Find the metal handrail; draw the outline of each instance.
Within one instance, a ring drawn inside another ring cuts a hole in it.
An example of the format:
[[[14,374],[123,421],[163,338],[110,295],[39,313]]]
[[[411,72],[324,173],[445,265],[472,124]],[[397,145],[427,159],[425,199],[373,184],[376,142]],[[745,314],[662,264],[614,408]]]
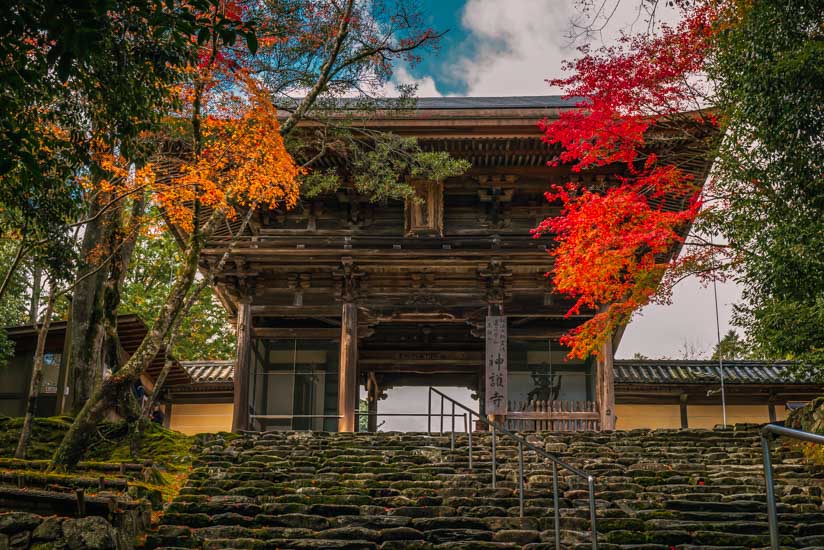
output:
[[[597,550],[598,544],[595,499],[595,477],[563,461],[508,430],[504,427],[488,419],[435,388],[430,386],[428,397],[428,420],[427,431],[431,435],[431,416],[440,416],[436,413],[432,413],[432,393],[441,397],[441,433],[443,433],[443,409],[445,400],[451,402],[453,419],[452,430],[452,447],[454,451],[455,439],[454,415],[456,406],[462,409],[469,415],[468,440],[469,468],[472,469],[472,423],[473,415],[491,429],[492,437],[492,488],[496,487],[497,474],[496,439],[499,432],[518,444],[519,488],[519,504],[520,518],[524,515],[524,493],[523,452],[525,448],[531,450],[540,456],[551,461],[553,470],[554,537],[556,550],[560,550],[560,516],[558,504],[558,465],[577,476],[586,480],[588,485],[592,544],[593,550]]]
[[[443,421],[443,417],[452,417],[453,428],[454,426],[454,417],[463,418],[464,429],[467,430],[467,417],[466,413],[455,414],[453,410],[453,414],[444,413],[440,414],[434,413],[393,413],[371,412],[367,412],[355,411],[355,425],[359,427],[360,417],[428,417],[430,420],[432,416],[441,417],[441,421]],[[454,451],[454,428],[451,445]]]
[[[770,453],[770,443],[777,436],[783,436],[818,444],[824,444],[824,436],[775,424],[768,424],[761,429],[761,441],[767,498],[768,517],[770,534],[770,547],[774,550],[779,550],[779,534],[775,495],[775,490],[773,472]]]

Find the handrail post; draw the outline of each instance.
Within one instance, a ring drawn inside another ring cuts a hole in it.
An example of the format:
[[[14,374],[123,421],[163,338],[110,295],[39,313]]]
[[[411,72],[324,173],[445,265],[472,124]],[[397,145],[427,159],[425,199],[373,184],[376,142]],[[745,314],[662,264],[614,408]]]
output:
[[[451,400],[452,402],[451,425],[451,450],[454,451],[455,449],[455,402]]]
[[[440,433],[442,436],[444,429],[444,408],[445,398],[443,394],[441,394],[441,409],[440,414],[441,412],[440,421]]]
[[[771,462],[770,439],[767,431],[762,431],[761,436],[761,442],[763,454],[763,463],[765,479],[768,517],[770,536],[770,544],[772,550],[779,550],[779,536],[774,485],[773,470]]]
[[[472,432],[472,418],[473,414],[471,411],[469,414],[469,421],[467,434],[468,434],[468,464],[470,471],[473,467],[472,456],[473,449]]]
[[[561,550],[560,527],[559,495],[558,473],[558,469],[557,465],[553,460],[552,464],[553,486],[553,496],[554,518],[554,537],[556,550]]]
[[[524,471],[523,448],[523,444],[520,440],[518,443],[518,475],[519,497],[519,517],[523,519],[524,513]]]
[[[496,425],[492,422],[492,443],[491,447],[492,459],[492,488],[496,490],[496,472],[497,468],[496,459]]]
[[[597,550],[598,546],[597,535],[596,512],[595,499],[595,484],[593,476],[589,476],[587,480],[588,484],[591,527],[592,543],[592,549]]]
[[[432,435],[431,425],[432,403],[432,388],[430,385],[428,393],[428,398],[427,421],[427,429],[428,435]]]

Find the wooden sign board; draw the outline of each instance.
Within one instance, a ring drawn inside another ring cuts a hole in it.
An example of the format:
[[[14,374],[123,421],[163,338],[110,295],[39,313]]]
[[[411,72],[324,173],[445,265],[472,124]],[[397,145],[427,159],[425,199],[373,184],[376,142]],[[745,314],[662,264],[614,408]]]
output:
[[[487,415],[502,415],[507,413],[507,316],[487,316],[485,342],[486,353],[485,376],[485,411]]]

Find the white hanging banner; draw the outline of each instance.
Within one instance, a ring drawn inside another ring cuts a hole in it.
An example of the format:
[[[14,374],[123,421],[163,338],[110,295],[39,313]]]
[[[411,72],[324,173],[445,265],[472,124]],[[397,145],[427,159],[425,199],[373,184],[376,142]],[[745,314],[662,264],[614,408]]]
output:
[[[485,411],[487,415],[503,415],[507,413],[507,316],[487,316],[485,341],[486,351],[485,378]]]

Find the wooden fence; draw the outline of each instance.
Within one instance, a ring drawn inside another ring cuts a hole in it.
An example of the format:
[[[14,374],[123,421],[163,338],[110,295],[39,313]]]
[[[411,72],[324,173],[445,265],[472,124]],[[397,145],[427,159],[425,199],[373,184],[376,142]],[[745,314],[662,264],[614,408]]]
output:
[[[506,427],[511,430],[520,431],[559,431],[563,432],[586,431],[598,431],[600,427],[600,417],[595,402],[589,401],[569,401],[557,400],[553,401],[531,400],[529,401],[510,401],[506,418]]]

